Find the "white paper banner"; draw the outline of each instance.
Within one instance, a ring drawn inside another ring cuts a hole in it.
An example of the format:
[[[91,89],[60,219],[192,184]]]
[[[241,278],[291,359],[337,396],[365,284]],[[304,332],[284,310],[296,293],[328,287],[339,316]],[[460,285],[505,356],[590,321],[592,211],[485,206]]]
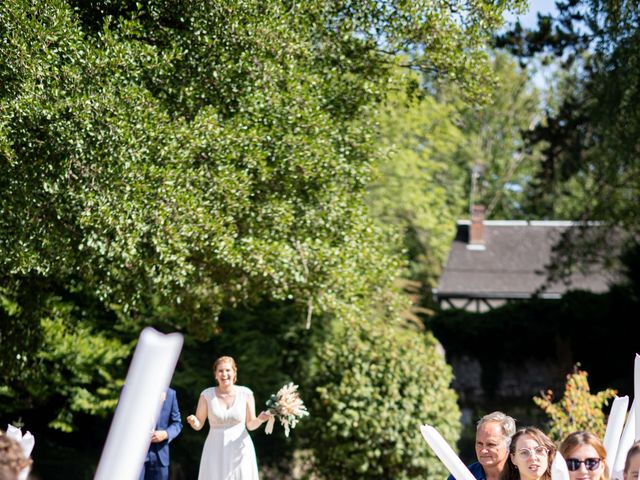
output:
[[[168,389],[183,343],[183,336],[177,333],[164,335],[151,328],[145,328],[140,335],[119,401],[99,463],[94,480],[138,480],[150,442],[151,431],[155,426],[161,407],[161,395]]]
[[[610,467],[612,471],[612,479],[623,480],[623,471],[627,453],[634,441],[635,435],[635,416],[637,399],[634,399],[626,421],[616,454],[616,459],[614,465]]]
[[[455,453],[446,441],[435,428],[429,425],[422,425],[420,429],[423,436],[429,445],[437,456],[453,476],[457,480],[475,480],[475,478],[466,466]]]
[[[636,354],[635,358],[634,369],[634,399],[640,398],[640,355]],[[640,440],[640,402],[635,402],[635,441]]]
[[[551,480],[570,480],[569,472],[567,466],[566,462],[561,453],[557,451],[551,467]]]
[[[611,469],[614,465],[627,413],[629,398],[628,396],[620,397],[616,396],[612,404],[607,423],[607,425],[603,444],[607,454],[606,458],[607,464]]]

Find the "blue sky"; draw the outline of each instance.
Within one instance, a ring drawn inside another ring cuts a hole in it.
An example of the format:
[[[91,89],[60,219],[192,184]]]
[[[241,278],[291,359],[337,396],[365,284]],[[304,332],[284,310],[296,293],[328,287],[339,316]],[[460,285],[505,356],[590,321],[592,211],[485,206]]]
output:
[[[535,28],[537,25],[537,14],[557,13],[554,0],[529,0],[529,8],[521,15],[505,14],[505,24],[503,28],[507,30],[512,26],[516,19],[519,19],[521,24],[525,28]],[[547,89],[555,72],[555,66],[542,66],[537,61],[530,65],[530,72],[533,83],[541,92]]]
[[[554,0],[529,0],[529,8],[527,12],[518,16],[511,14],[505,15],[505,20],[509,23],[514,23],[516,18],[519,18],[522,25],[527,28],[533,28],[537,23],[537,12],[545,14],[551,12],[555,13],[556,11]]]

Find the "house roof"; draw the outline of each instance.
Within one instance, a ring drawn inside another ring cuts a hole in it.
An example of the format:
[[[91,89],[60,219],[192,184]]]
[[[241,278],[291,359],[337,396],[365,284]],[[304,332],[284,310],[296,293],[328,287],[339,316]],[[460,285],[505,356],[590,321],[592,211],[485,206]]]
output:
[[[580,289],[598,293],[607,291],[615,277],[598,266],[592,266],[587,274],[577,272],[572,275],[568,285],[563,282],[558,282],[546,285],[547,275],[545,268],[551,261],[552,249],[566,228],[579,228],[576,223],[556,221],[484,221],[484,246],[468,245],[470,221],[458,221],[457,232],[435,294],[439,298],[500,298],[504,299],[529,298],[536,293],[542,298],[558,298],[569,289]]]

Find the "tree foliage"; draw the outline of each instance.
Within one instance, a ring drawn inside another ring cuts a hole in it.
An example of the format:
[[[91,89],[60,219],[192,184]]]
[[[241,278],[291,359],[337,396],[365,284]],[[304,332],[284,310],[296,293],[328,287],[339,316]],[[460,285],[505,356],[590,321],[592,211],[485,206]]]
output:
[[[403,274],[409,281],[404,283],[423,295],[413,293],[419,305],[432,307],[432,299],[423,294],[436,285],[454,233],[456,220],[468,215],[469,199],[487,206],[487,217],[500,219],[527,218],[526,195],[540,158],[538,149],[527,149],[523,136],[541,117],[540,97],[525,71],[505,52],[493,52],[491,60],[492,74],[497,86],[480,105],[463,101],[459,88],[452,85],[441,85],[433,92],[421,90],[421,77],[410,72],[398,72],[398,79],[405,82],[409,88],[391,91],[376,113],[377,125],[376,146],[381,152],[374,166],[376,175],[369,186],[367,199],[372,215],[380,225],[390,227],[401,240],[409,266]],[[471,179],[478,166],[483,172],[478,179]],[[416,306],[415,312],[429,313],[433,312]],[[471,185],[475,182],[478,187],[471,194]]]
[[[489,101],[480,107],[466,104],[461,106],[461,127],[466,143],[463,151],[467,158],[465,191],[472,202],[485,206],[487,219],[514,219],[535,218],[535,214],[528,209],[527,196],[541,159],[539,146],[532,147],[526,143],[527,136],[543,116],[540,93],[530,78],[528,72],[517,65],[512,56],[502,51],[495,51],[492,60],[496,86]]]
[[[461,131],[456,124],[457,114],[454,107],[438,101],[435,96],[403,91],[390,91],[386,100],[377,113],[378,122],[376,144],[382,153],[375,164],[376,177],[368,187],[367,201],[372,215],[380,225],[388,226],[400,238],[408,259],[408,271],[404,274],[408,279],[420,281],[430,287],[435,286],[441,266],[445,259],[454,230],[455,223],[465,206],[464,187],[466,165],[462,164],[460,150],[465,148],[465,140]],[[419,76],[410,73],[405,76],[407,82],[419,82]]]
[[[498,39],[498,44],[509,48],[526,59],[541,53],[557,60],[561,81],[556,86],[557,100],[549,106],[546,117],[530,135],[530,142],[544,145],[543,151],[544,159],[536,177],[535,188],[531,191],[529,207],[539,215],[553,218],[560,214],[569,219],[606,221],[609,228],[601,229],[596,239],[578,235],[565,239],[559,260],[577,261],[584,256],[620,253],[618,249],[597,249],[603,242],[610,243],[612,237],[623,231],[631,238],[636,238],[639,226],[636,210],[640,188],[638,183],[640,162],[638,157],[640,132],[640,117],[636,106],[640,100],[640,88],[637,81],[640,71],[639,57],[640,27],[638,3],[634,1],[612,0],[611,1],[557,2],[558,15],[541,17],[537,30],[527,31],[518,26],[513,32]]]
[[[50,406],[46,416],[50,427],[69,432],[75,428],[75,417],[78,413],[104,417],[114,411],[123,381],[123,367],[131,352],[132,343],[116,331],[103,327],[112,321],[98,305],[86,303],[86,299],[79,295],[63,295],[56,291],[43,292],[46,286],[22,281],[18,292],[0,291],[2,302],[0,340],[3,350],[1,366],[3,370],[3,383],[0,387],[1,412],[14,418],[32,415],[44,404]],[[26,317],[31,323],[23,322]]]
[[[66,285],[75,276],[107,304],[119,304],[127,318],[149,307],[155,296],[185,312],[183,322],[198,328],[225,306],[264,295],[279,299],[293,298],[327,307],[333,299],[361,294],[362,282],[354,281],[353,267],[379,263],[363,245],[374,244],[376,235],[363,214],[359,194],[369,179],[371,152],[366,121],[367,106],[383,96],[397,52],[411,49],[413,66],[457,77],[475,92],[483,67],[476,43],[498,19],[501,10],[462,5],[460,12],[469,11],[465,23],[457,23],[448,6],[378,2],[355,5],[315,2],[302,5],[273,2],[243,2],[234,8],[213,3],[150,2],[146,5],[109,1],[73,8],[61,0],[39,2],[10,2],[2,7],[1,157],[6,174],[2,181],[2,271],[4,276],[40,274]]]
[[[8,378],[3,392],[41,405],[60,394],[61,428],[71,426],[71,411],[91,412],[84,390],[88,372],[103,369],[92,380],[91,392],[112,392],[92,400],[107,407],[115,389],[100,390],[122,373],[121,353],[143,325],[154,324],[207,339],[215,334],[220,311],[263,301],[292,302],[306,310],[308,319],[321,312],[339,312],[346,305],[367,305],[371,297],[386,296],[402,262],[367,212],[363,199],[375,157],[370,114],[393,85],[397,66],[419,70],[431,81],[446,78],[459,82],[468,98],[480,97],[491,82],[482,42],[500,21],[503,10],[522,2],[406,2],[290,1],[188,2],[179,0],[70,2],[62,0],[0,2],[0,219],[0,263],[2,340],[10,339],[13,347],[1,350],[0,363]],[[17,378],[38,366],[39,359],[69,363],[82,346],[98,351],[113,347],[114,355],[89,356],[65,373],[76,389],[66,390],[58,383],[38,397]],[[49,327],[63,335],[90,335],[88,343],[64,341],[53,358],[42,353]]]

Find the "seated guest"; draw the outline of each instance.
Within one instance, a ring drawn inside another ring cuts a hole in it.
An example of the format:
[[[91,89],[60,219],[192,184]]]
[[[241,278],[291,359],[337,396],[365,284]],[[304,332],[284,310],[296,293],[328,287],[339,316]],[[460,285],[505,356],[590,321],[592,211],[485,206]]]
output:
[[[515,432],[515,420],[511,417],[501,412],[497,411],[484,416],[480,419],[477,425],[475,448],[478,461],[467,466],[476,479],[481,480],[498,480],[507,460],[511,437]],[[449,476],[448,480],[455,480],[453,476]]]
[[[609,468],[606,461],[606,451],[602,442],[598,437],[591,433],[586,431],[578,431],[572,433],[565,438],[561,444],[558,450],[565,460],[569,471],[570,480],[609,480],[610,476],[609,472]]]
[[[518,430],[511,439],[511,444],[509,450],[509,456],[502,473],[501,480],[551,480],[551,467],[556,450],[554,443],[540,430],[534,427],[527,427]]]
[[[631,447],[627,453],[624,469],[623,476],[624,480],[638,480],[639,476],[640,466],[640,441],[636,441]]]

